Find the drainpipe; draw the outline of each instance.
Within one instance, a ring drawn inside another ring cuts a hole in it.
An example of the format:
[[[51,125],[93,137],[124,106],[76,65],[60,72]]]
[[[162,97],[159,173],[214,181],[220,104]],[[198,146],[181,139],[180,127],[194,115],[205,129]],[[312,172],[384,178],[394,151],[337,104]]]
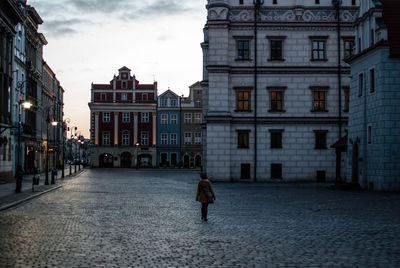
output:
[[[257,80],[258,76],[257,55],[257,34],[258,36],[257,27],[258,18],[260,7],[264,2],[264,0],[254,0],[254,39],[255,37],[254,46],[254,182],[257,182]]]
[[[341,65],[341,31],[340,22],[341,24],[340,17],[340,6],[342,1],[340,0],[335,0],[336,9],[337,17],[337,30],[338,60],[338,90],[339,102],[338,100],[339,108],[339,114],[338,112],[339,120],[339,140],[342,136],[342,95],[341,90],[342,86],[341,75],[342,70]]]

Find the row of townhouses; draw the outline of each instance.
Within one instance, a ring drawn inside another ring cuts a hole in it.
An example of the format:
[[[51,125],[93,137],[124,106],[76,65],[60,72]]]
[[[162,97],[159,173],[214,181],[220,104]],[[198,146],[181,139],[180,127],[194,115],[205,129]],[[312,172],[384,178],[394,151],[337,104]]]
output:
[[[400,140],[399,106],[400,102],[399,31],[399,21],[394,14],[400,10],[397,1],[359,0],[332,1],[328,0],[208,0],[207,8],[208,14],[204,30],[203,55],[203,111],[205,121],[203,163],[204,170],[211,179],[223,181],[237,181],[241,180],[262,181],[338,180],[359,183],[363,188],[388,189],[400,189],[400,166],[399,162]]]
[[[198,168],[202,166],[202,87],[200,82],[190,86],[190,93],[188,97],[179,96],[169,89],[158,97],[157,81],[152,84],[141,84],[127,67],[122,67],[108,84],[92,84],[91,91],[91,100],[89,104],[91,115],[91,147],[90,151],[91,167],[119,167],[126,168],[133,167],[140,168],[145,167]]]
[[[26,1],[5,0],[0,2],[0,92],[1,96],[0,121],[0,181],[12,181],[18,169],[26,173],[32,173],[51,169],[57,165],[62,165],[63,129],[62,119],[63,115],[63,97],[64,91],[56,77],[55,73],[43,59],[43,48],[47,43],[43,34],[38,32],[38,27],[44,22],[33,6],[26,5]],[[56,125],[56,121],[61,123]]]

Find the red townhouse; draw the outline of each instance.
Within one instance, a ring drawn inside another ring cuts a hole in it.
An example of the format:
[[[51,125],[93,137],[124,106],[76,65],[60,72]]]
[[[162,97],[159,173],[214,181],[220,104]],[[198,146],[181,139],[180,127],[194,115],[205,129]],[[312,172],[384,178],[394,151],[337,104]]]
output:
[[[136,80],[135,75],[131,76],[131,71],[128,67],[123,67],[119,70],[119,74],[112,79],[109,84],[92,84],[91,89],[91,101],[89,104],[91,115],[91,130],[90,130],[92,146],[90,151],[91,167],[104,167],[108,168],[115,167],[135,168],[156,166],[156,125],[157,121],[156,117],[157,95],[157,82],[150,84],[141,84]]]

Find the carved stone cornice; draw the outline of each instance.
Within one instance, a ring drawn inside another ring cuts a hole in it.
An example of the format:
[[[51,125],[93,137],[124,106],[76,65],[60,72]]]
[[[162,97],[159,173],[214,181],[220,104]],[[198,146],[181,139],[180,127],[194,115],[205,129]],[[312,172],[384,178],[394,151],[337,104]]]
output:
[[[269,22],[273,23],[282,22],[292,22],[315,23],[334,23],[337,21],[336,16],[336,11],[333,9],[308,9],[304,10],[300,16],[297,14],[295,9],[279,9],[267,10],[263,9],[265,10],[260,10],[259,19],[260,22]],[[250,9],[230,9],[228,18],[232,22],[249,22],[254,21],[254,10]],[[354,23],[356,20],[359,12],[355,9],[342,9],[341,12],[341,21],[344,23]]]

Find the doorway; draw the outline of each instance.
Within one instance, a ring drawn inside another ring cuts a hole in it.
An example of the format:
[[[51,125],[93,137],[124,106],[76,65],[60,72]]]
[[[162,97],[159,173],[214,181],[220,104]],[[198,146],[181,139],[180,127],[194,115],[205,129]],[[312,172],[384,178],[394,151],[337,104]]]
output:
[[[99,167],[102,168],[113,168],[113,159],[114,161],[113,155],[105,153],[100,156]]]
[[[123,152],[121,155],[121,167],[124,168],[130,168],[132,165],[132,154],[128,152]]]

